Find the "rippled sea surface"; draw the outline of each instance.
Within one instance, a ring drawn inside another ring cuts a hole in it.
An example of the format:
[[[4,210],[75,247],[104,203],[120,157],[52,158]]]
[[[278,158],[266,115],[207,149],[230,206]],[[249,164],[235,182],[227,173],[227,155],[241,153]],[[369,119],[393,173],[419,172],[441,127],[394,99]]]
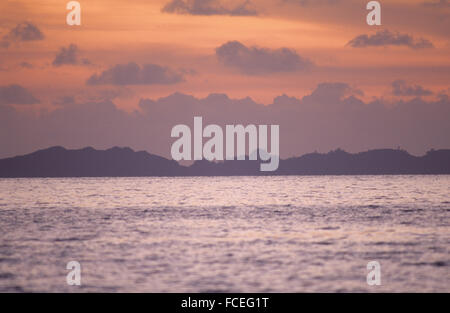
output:
[[[298,177],[124,178],[11,179],[0,179],[0,292],[317,292],[410,291],[450,292],[450,176],[304,176]],[[73,259],[81,264],[81,287],[66,284],[66,264]],[[366,281],[368,261],[378,261],[381,265],[381,286],[368,286]]]

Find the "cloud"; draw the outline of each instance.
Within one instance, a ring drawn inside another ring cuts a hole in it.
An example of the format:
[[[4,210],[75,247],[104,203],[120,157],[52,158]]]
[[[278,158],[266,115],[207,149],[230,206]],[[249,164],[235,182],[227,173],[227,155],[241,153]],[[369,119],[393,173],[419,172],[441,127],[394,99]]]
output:
[[[3,48],[8,48],[10,46],[10,42],[6,40],[4,40],[4,39],[0,41],[0,47]]]
[[[450,8],[450,2],[447,0],[437,0],[439,1],[429,2],[424,2],[423,5],[427,7],[440,8]]]
[[[273,50],[268,48],[252,47],[248,47],[237,41],[230,41],[217,48],[216,49],[216,55],[221,63],[227,66],[235,68],[244,74],[253,75],[261,75],[282,72],[289,72],[300,71],[308,69],[313,65],[311,61],[297,54],[295,50],[283,48]]]
[[[184,81],[183,74],[166,67],[154,64],[147,64],[140,66],[133,62],[126,64],[118,64],[104,71],[100,75],[95,74],[87,80],[87,85],[103,85],[107,84],[114,85],[151,85],[156,84],[165,85],[174,84]]]
[[[355,95],[361,96],[364,94],[361,90],[353,88],[349,85],[345,83],[339,82],[325,82],[319,84],[313,92],[309,95],[304,97],[303,101],[307,103],[325,104],[336,103],[338,99],[342,99],[345,97]]]
[[[323,82],[302,99],[285,95],[275,98],[272,104],[264,105],[249,98],[234,99],[224,94],[212,94],[203,98],[177,93],[158,99],[141,99],[139,111],[127,113],[118,109],[111,100],[83,100],[77,96],[58,99],[60,104],[56,110],[36,115],[27,114],[16,110],[9,106],[0,106],[0,157],[31,152],[37,149],[57,145],[73,148],[91,146],[102,149],[114,146],[128,146],[136,150],[144,150],[170,158],[170,147],[174,140],[170,136],[172,127],[178,124],[193,126],[193,116],[203,116],[204,125],[215,124],[223,126],[233,124],[280,125],[280,153],[283,158],[315,151],[326,152],[339,147],[351,152],[356,152],[374,148],[401,147],[415,154],[421,154],[432,148],[449,148],[450,125],[447,120],[450,115],[450,107],[449,96],[442,94],[431,101],[416,97],[406,101],[401,98],[392,103],[382,99],[364,101],[357,96],[362,93],[343,82]]]
[[[23,68],[30,69],[34,67],[33,64],[32,64],[28,62],[24,61],[25,62],[22,62],[18,65]]]
[[[392,91],[393,95],[398,96],[414,96],[418,97],[423,96],[428,96],[433,94],[432,91],[423,88],[422,86],[418,85],[407,85],[405,81],[403,80],[397,80],[392,83],[392,87],[393,89]]]
[[[80,103],[89,102],[98,102],[111,101],[117,99],[130,99],[135,95],[133,91],[127,87],[123,86],[104,86],[97,88],[90,88],[79,90],[77,90],[72,93],[68,93],[53,100],[52,103],[57,106],[63,105]]]
[[[257,11],[252,8],[252,3],[248,0],[241,0],[235,5],[230,7],[230,5],[226,6],[225,1],[215,0],[173,0],[168,3],[162,8],[162,12],[169,13],[183,14],[196,15],[219,15],[242,16],[253,16],[257,15]]]
[[[290,3],[299,5],[303,7],[317,6],[328,5],[333,5],[337,4],[341,2],[341,0],[281,0],[285,3]]]
[[[0,105],[19,104],[32,104],[39,103],[39,100],[34,97],[29,91],[22,86],[13,84],[13,85],[4,86],[0,86]]]
[[[76,103],[76,99],[75,96],[63,96],[54,101],[54,104],[62,106],[67,105],[74,105]]]
[[[7,36],[12,40],[17,41],[29,41],[42,40],[45,38],[43,33],[40,31],[38,27],[33,24],[29,22],[24,22],[19,24],[14,28],[13,28]]]
[[[90,65],[91,63],[88,59],[84,58],[80,60],[79,56],[80,52],[76,44],[70,44],[67,48],[65,47],[61,47],[59,51],[57,53],[54,60],[53,59],[52,65],[58,67],[58,66],[67,65]]]
[[[373,46],[386,46],[390,45],[397,46],[405,46],[413,49],[434,48],[433,44],[428,40],[423,38],[415,39],[411,36],[407,34],[394,33],[387,30],[382,30],[384,31],[379,31],[372,35],[363,34],[356,37],[350,41],[349,41],[347,45],[358,48]]]
[[[2,40],[0,42],[0,46],[6,48],[13,42],[20,42],[35,41],[42,40],[45,38],[44,34],[40,31],[38,27],[33,24],[29,22],[18,23],[18,25],[12,29],[10,31],[7,35],[3,36]]]

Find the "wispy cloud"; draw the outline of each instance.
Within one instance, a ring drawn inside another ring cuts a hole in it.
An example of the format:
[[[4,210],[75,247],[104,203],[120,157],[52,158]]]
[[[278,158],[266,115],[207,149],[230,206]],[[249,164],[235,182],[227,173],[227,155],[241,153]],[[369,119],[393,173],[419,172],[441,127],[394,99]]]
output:
[[[225,1],[215,0],[172,0],[163,7],[161,11],[168,13],[184,14],[195,15],[219,15],[242,16],[253,16],[257,15],[257,11],[252,7],[252,4],[249,0],[241,1],[238,3],[231,6],[227,5]]]
[[[285,3],[295,4],[299,5],[303,7],[317,6],[328,5],[333,5],[337,4],[341,2],[341,0],[280,0]]]
[[[448,0],[438,0],[436,1],[428,1],[423,3],[423,5],[428,7],[443,8],[450,8],[450,1]]]
[[[24,61],[19,64],[19,65],[21,68],[32,69],[34,67],[33,64],[32,64],[28,62]]]
[[[423,38],[415,39],[409,34],[403,34],[396,32],[392,32],[388,30],[382,30],[384,31],[379,31],[372,35],[362,34],[349,41],[347,45],[357,48],[361,48],[373,46],[405,46],[414,49],[434,48],[434,45],[428,40]]]

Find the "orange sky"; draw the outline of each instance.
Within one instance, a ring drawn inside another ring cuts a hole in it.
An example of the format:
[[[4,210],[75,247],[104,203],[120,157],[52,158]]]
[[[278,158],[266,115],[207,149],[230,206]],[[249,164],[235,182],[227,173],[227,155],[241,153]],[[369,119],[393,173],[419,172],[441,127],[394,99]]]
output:
[[[1,0],[0,9],[0,157],[12,156],[59,144],[68,148],[126,146],[170,157],[170,129],[177,123],[190,123],[193,114],[202,114],[209,123],[281,124],[281,156],[286,157],[316,151],[326,152],[339,147],[354,152],[376,148],[401,147],[419,155],[432,148],[449,148],[450,38],[450,3],[443,0],[382,0],[381,26],[367,26],[366,0],[80,0],[82,26],[67,26],[66,0]],[[189,13],[163,12],[163,8],[174,1]],[[236,17],[234,8],[247,3]],[[221,93],[227,96],[206,96]]]
[[[94,96],[106,90],[119,89],[122,95],[114,100],[116,104],[126,109],[135,108],[140,98],[157,98],[177,91],[202,97],[214,92],[225,93],[232,97],[251,97],[256,101],[269,105],[275,96],[283,94],[300,97],[310,93],[319,82],[342,81],[364,91],[364,97],[389,97],[391,81],[405,79],[411,84],[418,84],[437,92],[448,89],[450,74],[450,50],[448,9],[422,5],[423,1],[382,0],[382,26],[368,26],[365,21],[367,12],[365,8],[366,1],[339,1],[335,4],[300,5],[294,0],[273,0],[253,1],[259,16],[228,16],[218,15],[204,16],[163,13],[161,9],[170,0],[135,1],[111,0],[81,0],[82,26],[68,26],[65,22],[67,1],[57,0],[30,1],[18,0],[3,0],[0,6],[2,17],[0,32],[1,37],[20,22],[30,21],[45,34],[45,40],[13,43],[7,48],[0,48],[0,85],[18,84],[30,90],[42,103],[36,106],[49,106],[59,97],[70,95]],[[256,46],[274,49],[285,47],[292,49],[315,64],[315,68],[305,72],[292,72],[253,76],[245,75],[218,62],[214,49],[235,39],[247,46]],[[130,62],[158,64],[176,69],[193,70],[193,74],[185,75],[185,81],[173,85],[105,86],[85,86],[87,78],[116,64],[126,64]],[[430,49],[413,49],[403,46],[352,48],[345,44],[360,34],[370,34],[383,29],[409,34],[415,38],[423,37],[431,41],[435,47]],[[89,66],[68,66],[53,67],[51,63],[59,49],[73,43],[81,50],[81,57],[89,59],[93,64]],[[25,61],[33,65],[32,69],[22,68],[18,64]]]

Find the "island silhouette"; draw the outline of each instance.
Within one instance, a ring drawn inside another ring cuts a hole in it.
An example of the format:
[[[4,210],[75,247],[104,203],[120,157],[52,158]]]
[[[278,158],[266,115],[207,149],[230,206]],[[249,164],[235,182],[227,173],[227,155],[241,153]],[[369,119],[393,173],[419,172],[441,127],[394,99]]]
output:
[[[431,150],[422,156],[414,156],[403,150],[397,149],[380,149],[351,154],[339,149],[325,153],[312,153],[297,157],[281,159],[278,170],[271,172],[260,172],[260,160],[230,161],[212,162],[205,160],[195,162],[189,166],[184,166],[172,160],[143,151],[135,151],[129,148],[122,148],[116,147],[105,150],[97,150],[91,147],[73,150],[57,146],[28,154],[0,160],[0,177],[4,178],[47,177],[101,177],[190,176],[258,176],[281,175],[384,175],[407,174],[450,174],[450,149]]]

